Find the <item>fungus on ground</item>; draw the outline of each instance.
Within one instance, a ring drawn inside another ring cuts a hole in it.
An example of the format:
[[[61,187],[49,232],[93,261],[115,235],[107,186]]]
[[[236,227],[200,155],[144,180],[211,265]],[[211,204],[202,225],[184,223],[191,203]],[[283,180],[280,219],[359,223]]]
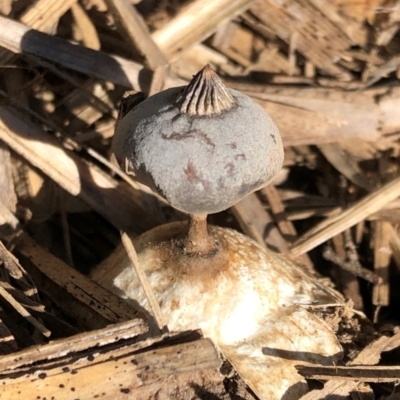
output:
[[[267,113],[247,96],[237,91],[227,89],[211,67],[207,66],[185,87],[168,89],[153,96],[136,105],[120,120],[116,129],[113,147],[118,162],[125,171],[160,194],[174,207],[189,214],[189,222],[180,222],[164,225],[147,232],[134,240],[141,267],[145,272],[171,331],[201,329],[205,337],[209,337],[260,399],[296,399],[306,392],[308,386],[293,366],[303,361],[333,364],[341,352],[341,348],[334,334],[324,321],[313,314],[314,305],[341,301],[334,291],[329,291],[295,265],[276,254],[263,248],[236,231],[206,225],[206,215],[226,209],[254,191],[269,183],[280,170],[283,160],[283,149],[279,131]],[[145,295],[124,251],[121,247],[94,271],[93,278],[106,287],[128,300],[134,301],[149,309]]]

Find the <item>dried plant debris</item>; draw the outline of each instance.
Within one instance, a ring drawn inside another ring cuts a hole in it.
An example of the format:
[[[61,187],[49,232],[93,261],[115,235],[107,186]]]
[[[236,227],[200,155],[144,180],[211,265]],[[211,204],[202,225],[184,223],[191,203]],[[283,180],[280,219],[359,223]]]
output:
[[[78,361],[89,376],[93,362],[87,358],[104,357],[99,365],[106,371],[117,353],[126,357],[124,339],[141,345],[143,365],[132,365],[129,373],[152,363],[151,349],[172,354],[176,345],[188,353],[180,367],[194,369],[152,383],[143,376],[144,388],[113,386],[108,398],[135,394],[136,398],[151,398],[166,384],[169,398],[256,398],[237,373],[241,367],[216,364],[216,352],[198,336],[189,340],[171,333],[172,339],[148,338],[153,316],[136,302],[128,304],[90,279],[90,272],[112,254],[122,237],[133,239],[165,223],[180,224],[187,218],[182,210],[194,213],[220,211],[208,217],[210,224],[241,231],[264,249],[276,251],[325,286],[341,294],[341,300],[312,309],[335,334],[345,354],[336,367],[296,363],[311,391],[303,396],[304,400],[331,398],[391,399],[397,396],[399,310],[400,250],[400,113],[400,3],[396,0],[280,0],[78,0],[0,0],[0,225],[0,363],[4,382],[30,390],[28,375],[40,386],[57,378],[59,364],[74,371]],[[166,89],[177,105],[176,110],[193,129],[183,140],[174,118],[167,127],[155,120],[156,130],[173,144],[188,144],[193,150],[186,159],[181,148],[170,160],[164,148],[156,156],[164,162],[156,179],[148,143],[136,143],[141,157],[129,155],[132,168],[119,168],[110,142],[126,116],[149,112],[152,97],[161,98]],[[246,111],[232,126],[225,124],[220,130],[212,128],[211,116],[217,114],[222,121],[238,103],[238,92],[272,118],[280,133],[285,152],[282,169],[270,185],[247,195],[272,178],[260,172],[272,166],[269,155],[252,127],[259,122]],[[243,124],[254,134],[252,139],[242,138],[249,148],[243,156],[230,146],[231,156],[240,158],[222,172],[209,197],[190,189],[190,185],[209,183],[218,176],[212,173],[212,157],[219,142]],[[232,172],[239,162],[258,152],[260,163],[247,169],[255,175],[244,181]],[[181,162],[191,200],[180,205],[174,197],[181,176],[172,171]],[[29,363],[16,365],[17,355],[44,351],[39,363],[49,371],[39,370]],[[197,347],[206,350],[204,363],[194,368],[190,356]],[[192,233],[206,226],[203,213],[191,220]],[[204,235],[192,234],[190,241],[203,240],[203,253],[214,248]],[[103,329],[109,348],[97,349],[96,334]],[[62,373],[76,390],[79,374]],[[163,335],[170,323],[163,313],[159,323]],[[152,171],[137,167],[143,158],[152,165]],[[51,358],[62,348],[73,350],[55,359]],[[79,334],[92,344],[80,348]],[[237,193],[245,181],[250,185],[246,193]],[[185,91],[180,90],[208,64]],[[156,193],[143,184],[151,180]],[[232,192],[237,195],[230,204],[227,199]],[[200,173],[195,160],[203,159]],[[207,93],[216,101],[206,102]],[[122,342],[114,337],[126,334]],[[59,348],[48,347],[53,340]]]

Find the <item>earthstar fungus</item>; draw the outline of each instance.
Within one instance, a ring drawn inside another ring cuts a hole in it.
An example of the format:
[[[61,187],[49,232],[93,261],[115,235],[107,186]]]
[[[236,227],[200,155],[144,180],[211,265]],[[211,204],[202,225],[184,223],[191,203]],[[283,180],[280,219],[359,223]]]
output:
[[[189,222],[178,222],[157,227],[135,239],[134,243],[141,267],[144,271],[171,331],[200,329],[233,365],[245,381],[262,400],[298,399],[307,391],[307,383],[296,371],[295,365],[304,361],[331,364],[340,356],[341,348],[333,332],[315,313],[315,305],[341,302],[340,296],[333,290],[327,289],[295,265],[277,254],[262,248],[244,235],[232,230],[206,225],[206,215],[226,209],[254,191],[270,182],[281,168],[283,160],[282,142],[277,128],[267,113],[247,96],[235,90],[227,89],[208,65],[185,87],[168,89],[151,97],[136,105],[118,122],[113,147],[118,162],[125,171],[160,194],[174,207],[191,215]],[[123,249],[119,248],[93,272],[93,278],[101,284],[129,301],[136,302],[149,311],[146,297]]]
[[[162,196],[174,207],[199,219],[204,219],[206,214],[219,212],[230,207],[252,192],[268,184],[281,168],[283,161],[283,148],[278,129],[267,113],[247,96],[237,91],[228,89],[209,65],[196,74],[188,86],[168,89],[153,96],[140,103],[124,116],[117,126],[113,144],[113,150],[120,165],[129,174],[134,175],[136,180],[147,185]]]

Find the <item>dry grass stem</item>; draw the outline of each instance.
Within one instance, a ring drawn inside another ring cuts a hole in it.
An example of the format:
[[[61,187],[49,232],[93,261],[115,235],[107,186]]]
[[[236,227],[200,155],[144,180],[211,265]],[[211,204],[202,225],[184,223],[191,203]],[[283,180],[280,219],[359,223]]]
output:
[[[400,346],[400,334],[398,333],[392,337],[382,336],[375,340],[362,350],[348,365],[375,365],[380,361],[381,353],[385,351],[390,351]],[[324,400],[326,396],[334,394],[337,396],[348,396],[354,389],[354,381],[342,379],[332,379],[325,382],[323,390],[313,390],[301,398],[301,400]]]
[[[288,246],[269,214],[264,208],[257,196],[254,193],[249,195],[231,208],[233,213],[246,234],[252,238],[259,244],[264,247],[266,246],[282,253],[288,253]]]
[[[380,278],[380,282],[376,284],[373,289],[372,301],[375,306],[388,306],[390,301],[389,276],[389,268],[391,260],[391,251],[390,244],[391,238],[390,222],[378,221],[374,223],[373,243],[374,249],[374,272]]]
[[[76,0],[39,0],[29,7],[27,9],[20,18],[20,22],[30,27],[42,32],[47,32],[53,29],[55,24],[64,13],[73,5],[78,1]],[[0,65],[6,65],[13,57],[14,55],[4,49],[0,49]]]
[[[50,337],[52,332],[48,329],[36,319],[20,304],[0,285],[0,296],[4,298],[13,308],[33,326],[45,337]]]
[[[291,254],[298,255],[305,253],[311,250],[341,232],[355,225],[362,220],[381,209],[384,205],[400,196],[400,178],[397,178],[366,196],[362,199],[337,216],[329,218],[321,223],[305,234],[295,243],[291,249]]]
[[[295,228],[291,221],[286,218],[285,211],[283,204],[280,198],[277,190],[273,184],[271,184],[260,190],[261,195],[265,196],[270,206],[276,222],[283,237],[289,245],[294,242],[297,237],[297,233]],[[308,255],[305,254],[300,256],[296,260],[297,262],[304,265],[308,269],[313,272],[313,264]]]
[[[4,27],[0,33],[0,45],[13,52],[36,56],[90,76],[105,80],[139,91],[147,86],[149,82],[139,83],[139,72],[144,68],[139,64],[126,59],[90,49],[70,43],[68,41],[39,32],[15,21],[10,20],[0,16],[0,24]],[[103,67],[98,68],[99,64]]]
[[[303,376],[310,379],[319,379],[324,380],[333,379],[341,381],[349,381],[360,380],[366,382],[397,382],[400,378],[400,367],[396,366],[364,366],[360,367],[356,366],[335,366],[331,367],[327,366],[298,366],[298,372]]]
[[[82,41],[85,46],[91,49],[96,50],[100,50],[101,46],[100,40],[95,26],[92,21],[88,16],[85,10],[76,2],[71,6],[71,12],[74,18],[79,30],[79,32],[82,36]]]
[[[353,275],[361,278],[376,285],[382,284],[382,278],[375,273],[369,270],[362,267],[359,263],[352,261],[347,262],[342,258],[337,255],[329,245],[323,252],[323,257],[327,260],[332,262],[337,265],[344,270],[352,273]]]
[[[138,196],[132,196],[129,189],[120,185],[93,165],[88,164],[72,153],[62,148],[55,139],[31,123],[26,122],[14,112],[2,107],[0,111],[0,138],[24,158],[42,171],[72,195],[80,197],[119,228],[124,227],[135,230],[140,229],[140,221],[144,222],[142,209],[136,216],[132,213],[132,199],[136,200]],[[142,229],[147,229],[151,224],[152,217],[148,215]],[[121,215],[123,208],[127,210],[125,215]],[[155,220],[153,226],[157,226]]]
[[[161,309],[153,293],[144,271],[141,269],[136,251],[132,242],[128,234],[124,232],[121,232],[121,239],[132,265],[137,275],[143,289],[145,293],[154,317],[160,332],[163,333],[168,333],[168,327],[165,319],[162,314]]]

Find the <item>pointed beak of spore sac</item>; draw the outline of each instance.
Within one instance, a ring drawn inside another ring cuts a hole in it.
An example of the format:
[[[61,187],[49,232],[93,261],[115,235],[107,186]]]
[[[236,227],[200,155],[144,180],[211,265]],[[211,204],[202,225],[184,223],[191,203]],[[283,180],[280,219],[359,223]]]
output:
[[[235,102],[233,97],[220,78],[211,67],[208,63],[203,69],[196,74],[180,96],[178,96],[177,102],[180,106],[180,111],[187,114],[201,116],[205,115],[209,116],[218,115],[230,109],[234,106]]]

